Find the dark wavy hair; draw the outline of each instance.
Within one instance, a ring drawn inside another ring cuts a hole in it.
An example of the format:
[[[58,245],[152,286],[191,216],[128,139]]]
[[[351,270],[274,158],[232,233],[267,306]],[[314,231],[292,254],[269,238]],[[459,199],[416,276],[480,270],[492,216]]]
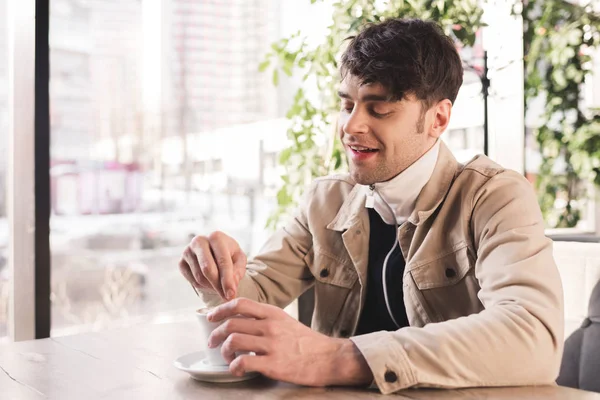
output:
[[[350,42],[342,56],[340,69],[343,81],[348,73],[358,78],[362,84],[379,83],[388,90],[390,101],[400,100],[411,93],[424,103],[426,110],[437,102],[448,98],[453,104],[463,80],[463,70],[462,63],[453,42],[435,22],[416,19],[390,19],[378,24],[369,25],[356,36],[349,37]]]

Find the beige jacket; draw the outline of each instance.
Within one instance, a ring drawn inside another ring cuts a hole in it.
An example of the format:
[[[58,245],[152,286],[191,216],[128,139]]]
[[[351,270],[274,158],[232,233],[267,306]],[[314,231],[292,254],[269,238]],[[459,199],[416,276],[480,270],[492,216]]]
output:
[[[444,388],[546,384],[554,382],[558,372],[563,344],[563,302],[560,278],[552,254],[552,242],[545,237],[543,219],[532,187],[520,174],[502,168],[482,155],[465,165],[459,164],[446,146],[442,144],[433,175],[419,195],[414,212],[398,230],[398,239],[406,264],[403,280],[404,300],[410,326],[393,332],[379,332],[353,337],[365,298],[369,237],[369,219],[365,204],[366,187],[355,183],[347,175],[318,178],[307,192],[295,218],[269,239],[257,257],[249,263],[247,275],[240,283],[239,296],[284,307],[310,287],[315,285],[315,306],[312,328],[329,336],[350,337],[365,357],[381,392],[388,393],[410,387],[435,387]],[[207,303],[215,303],[215,297],[205,296]]]

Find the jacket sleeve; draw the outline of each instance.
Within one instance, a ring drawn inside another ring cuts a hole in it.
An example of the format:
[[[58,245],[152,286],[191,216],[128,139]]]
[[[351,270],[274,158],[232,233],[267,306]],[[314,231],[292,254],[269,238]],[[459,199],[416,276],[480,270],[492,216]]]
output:
[[[238,297],[242,297],[284,308],[314,284],[314,278],[306,262],[306,257],[312,247],[312,235],[308,228],[307,211],[317,184],[315,181],[305,193],[295,214],[285,226],[274,233],[263,246],[256,257],[248,262],[246,274],[239,284],[238,289]],[[219,296],[211,292],[201,292],[202,299],[207,306],[215,306],[222,302]]]
[[[378,332],[351,338],[365,357],[373,373],[377,385],[384,394],[410,387],[458,388],[462,387],[535,385],[554,383],[559,369],[563,345],[563,300],[561,282],[553,257],[551,240],[545,237],[543,219],[533,190],[528,182],[515,172],[507,171],[490,178],[474,196],[470,223],[477,255],[475,274],[480,286],[478,296],[485,309],[479,313],[443,322],[429,324],[421,328],[409,327],[393,332]]]

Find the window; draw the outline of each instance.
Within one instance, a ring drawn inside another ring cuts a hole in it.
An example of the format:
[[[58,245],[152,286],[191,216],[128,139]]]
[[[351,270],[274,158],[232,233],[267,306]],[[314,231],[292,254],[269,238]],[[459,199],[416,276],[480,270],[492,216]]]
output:
[[[137,0],[98,0],[94,1],[52,0],[50,28],[51,68],[50,88],[52,141],[51,150],[52,215],[51,220],[52,278],[52,336],[137,322],[182,316],[199,305],[195,293],[178,272],[178,262],[185,246],[193,236],[220,229],[235,237],[249,254],[262,244],[266,219],[275,202],[264,198],[263,176],[270,176],[273,168],[261,168],[261,141],[268,133],[285,137],[286,125],[271,110],[277,109],[277,90],[264,83],[271,80],[258,71],[258,63],[274,39],[276,0],[206,2]]]

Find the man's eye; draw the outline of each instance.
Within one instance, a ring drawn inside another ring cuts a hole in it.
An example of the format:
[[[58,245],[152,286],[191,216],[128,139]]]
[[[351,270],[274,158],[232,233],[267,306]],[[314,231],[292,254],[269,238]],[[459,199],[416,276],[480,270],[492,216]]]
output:
[[[385,112],[381,113],[374,110],[375,109],[370,109],[372,110],[370,111],[373,116],[377,118],[382,118],[387,116],[392,113],[390,112]]]
[[[342,111],[347,111],[345,112],[351,113],[353,109],[353,105],[349,104],[342,104]]]

